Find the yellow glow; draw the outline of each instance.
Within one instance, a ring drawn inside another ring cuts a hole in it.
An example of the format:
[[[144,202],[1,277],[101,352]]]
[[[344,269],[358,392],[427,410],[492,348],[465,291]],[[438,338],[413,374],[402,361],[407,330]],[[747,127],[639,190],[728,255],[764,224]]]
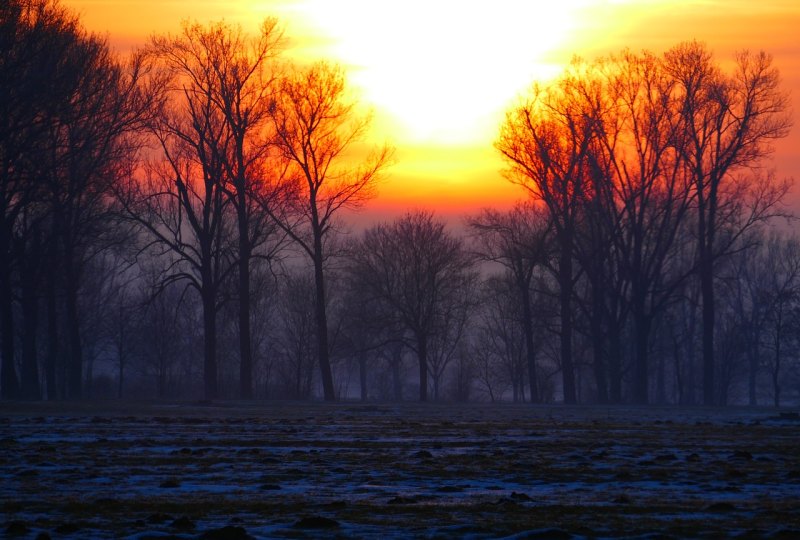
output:
[[[324,58],[343,64],[360,100],[375,110],[374,142],[388,142],[397,148],[397,160],[372,207],[384,218],[390,209],[417,206],[455,213],[458,207],[467,212],[486,205],[505,205],[525,195],[499,175],[504,164],[492,147],[505,109],[533,83],[558,75],[574,54],[590,58],[627,48],[660,51],[688,39],[705,40],[721,62],[732,57],[735,50],[748,49],[773,53],[788,90],[793,90],[794,110],[800,114],[800,61],[796,33],[800,23],[800,4],[793,0],[442,0],[61,0],[66,6],[77,10],[88,29],[108,34],[113,46],[123,51],[144,43],[152,33],[177,32],[183,18],[205,22],[225,19],[254,32],[265,16],[279,17],[289,40],[287,54],[302,61]],[[800,176],[800,127],[779,144],[775,162],[780,176]]]
[[[548,56],[564,44],[574,27],[574,12],[583,2],[568,1],[548,2],[458,2],[430,0],[411,0],[395,3],[353,0],[332,2],[328,0],[307,0],[301,5],[310,23],[330,39],[329,54],[349,65],[352,83],[362,89],[364,100],[376,106],[394,128],[394,137],[417,144],[455,145],[490,140],[496,130],[499,116],[510,99],[534,79],[551,77],[561,68],[547,61]]]

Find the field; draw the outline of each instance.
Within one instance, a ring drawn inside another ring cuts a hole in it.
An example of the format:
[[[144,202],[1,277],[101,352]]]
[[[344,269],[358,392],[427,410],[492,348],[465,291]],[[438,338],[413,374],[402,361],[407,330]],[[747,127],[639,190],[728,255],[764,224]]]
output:
[[[671,537],[800,538],[800,423],[794,414],[769,410],[578,407],[316,404],[0,404],[0,535],[18,538],[176,538],[195,539],[284,538],[539,538]]]

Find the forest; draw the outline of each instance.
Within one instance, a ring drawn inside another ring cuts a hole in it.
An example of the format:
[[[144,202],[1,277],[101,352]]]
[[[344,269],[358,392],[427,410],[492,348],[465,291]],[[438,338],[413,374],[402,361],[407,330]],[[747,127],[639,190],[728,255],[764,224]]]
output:
[[[113,52],[106,38],[85,31],[78,16],[53,0],[9,0],[0,4],[0,391],[3,400],[159,399],[184,400],[354,400],[779,406],[800,401],[800,238],[794,233],[789,180],[771,167],[773,144],[791,129],[788,94],[768,53],[746,52],[721,60],[702,42],[678,43],[664,53],[624,51],[592,61],[577,59],[553,82],[535,84],[508,109],[494,142],[505,160],[504,178],[520,187],[520,202],[512,208],[488,208],[455,222],[421,209],[359,229],[351,216],[376,196],[396,159],[392,147],[370,144],[371,114],[351,89],[344,68],[325,60],[306,65],[290,61],[281,21],[267,18],[253,36],[233,24],[185,22],[179,34],[155,36],[130,55]]]

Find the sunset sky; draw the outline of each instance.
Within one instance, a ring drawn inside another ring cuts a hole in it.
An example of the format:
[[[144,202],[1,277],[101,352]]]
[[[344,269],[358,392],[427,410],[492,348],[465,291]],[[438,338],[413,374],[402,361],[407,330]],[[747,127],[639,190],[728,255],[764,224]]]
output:
[[[697,39],[706,43],[724,63],[739,49],[762,50],[772,54],[790,93],[795,127],[790,136],[779,144],[773,163],[780,177],[792,176],[800,183],[800,2],[793,0],[706,0],[700,1],[620,0],[492,1],[400,0],[64,0],[64,4],[77,11],[88,29],[108,35],[113,47],[122,53],[144,43],[152,33],[178,32],[182,20],[210,21],[224,19],[254,31],[264,16],[278,16],[288,39],[287,55],[303,60],[323,58],[342,63],[363,102],[375,108],[374,140],[396,146],[396,164],[391,168],[378,196],[364,212],[363,219],[372,219],[400,213],[407,208],[428,208],[449,215],[469,213],[483,206],[505,206],[525,195],[501,176],[503,164],[492,145],[506,108],[536,80],[543,81],[559,73],[575,54],[589,59],[627,47],[660,52],[684,40]],[[800,211],[800,184],[793,195],[795,209]]]

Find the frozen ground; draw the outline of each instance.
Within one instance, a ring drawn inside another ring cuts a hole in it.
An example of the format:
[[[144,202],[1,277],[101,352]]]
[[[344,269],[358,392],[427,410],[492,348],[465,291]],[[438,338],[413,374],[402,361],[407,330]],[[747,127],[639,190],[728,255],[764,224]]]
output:
[[[0,404],[0,535],[21,538],[171,538],[194,539],[283,538],[538,538],[669,537],[800,538],[800,420],[769,410],[586,408],[511,406],[464,406],[273,404],[260,405],[26,404]]]

